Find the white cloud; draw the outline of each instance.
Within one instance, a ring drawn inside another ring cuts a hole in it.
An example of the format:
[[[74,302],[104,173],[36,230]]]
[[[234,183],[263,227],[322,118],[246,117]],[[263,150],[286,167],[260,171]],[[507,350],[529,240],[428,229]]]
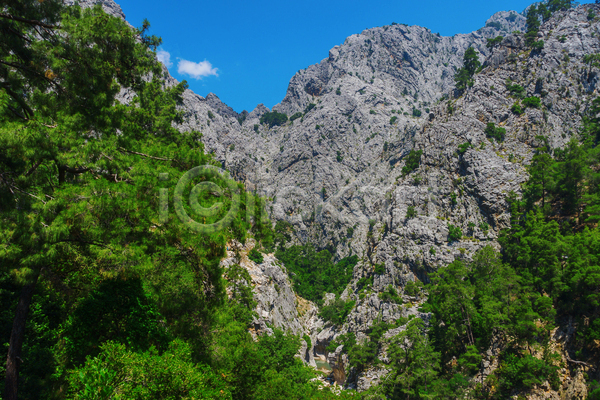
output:
[[[168,68],[170,68],[173,64],[170,60],[171,56],[169,52],[162,50],[158,50],[156,54],[157,54],[157,59],[161,62]]]
[[[204,61],[197,63],[183,59],[179,59],[178,66],[178,73],[188,75],[198,80],[208,76],[218,76],[218,69],[213,67],[209,61]]]

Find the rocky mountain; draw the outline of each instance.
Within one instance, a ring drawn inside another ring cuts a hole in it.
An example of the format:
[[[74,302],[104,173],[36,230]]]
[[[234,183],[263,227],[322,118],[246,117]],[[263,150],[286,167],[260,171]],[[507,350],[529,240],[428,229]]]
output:
[[[536,148],[545,144],[540,137],[544,136],[553,149],[564,146],[581,125],[581,114],[597,94],[600,69],[586,62],[585,55],[600,53],[600,26],[597,18],[589,18],[590,10],[600,15],[599,5],[583,5],[568,11],[558,11],[540,29],[537,39],[545,41],[542,50],[532,50],[524,45],[525,16],[515,12],[496,12],[479,31],[445,38],[422,27],[397,24],[365,30],[330,50],[326,58],[292,76],[285,98],[272,109],[293,118],[280,127],[260,123],[260,117],[271,110],[260,104],[251,112],[238,114],[212,93],[205,98],[186,90],[184,97],[185,120],[181,129],[202,131],[204,144],[227,169],[249,189],[269,198],[268,209],[273,221],[286,220],[295,227],[296,241],[334,250],[338,259],[355,253],[361,260],[354,269],[354,278],[341,297],[356,302],[343,327],[326,324],[316,316],[316,307],[295,295],[284,268],[269,254],[258,266],[244,255],[249,249],[240,243],[223,264],[239,263],[251,272],[258,308],[257,331],[268,331],[271,326],[283,327],[295,333],[310,335],[312,345],[303,355],[311,365],[319,357],[328,358],[340,383],[347,377],[340,351],[329,354],[325,349],[332,340],[345,332],[354,332],[360,341],[375,320],[391,321],[418,313],[419,300],[406,297],[404,306],[381,300],[377,295],[391,285],[401,292],[408,282],[427,279],[428,273],[457,259],[467,259],[485,244],[498,247],[497,236],[509,221],[506,198],[510,192],[520,193],[521,185],[527,178],[526,168]],[[454,90],[454,76],[468,47],[474,47],[484,68],[475,75],[474,85],[461,94]],[[521,115],[510,111],[515,101],[510,85],[521,85],[525,95],[541,98],[540,108],[526,107]],[[585,397],[580,378],[565,375],[560,391],[544,398]],[[504,142],[490,141],[484,132],[489,122],[507,130]],[[405,175],[401,172],[411,151],[422,151],[419,168]],[[382,372],[368,371],[352,380],[362,389],[367,388]],[[113,0],[104,0],[103,5],[110,14],[125,17]],[[448,242],[449,226],[459,227],[464,235],[459,241]],[[371,290],[358,290],[357,281],[372,276],[373,282]],[[489,50],[487,39],[503,36],[501,43]],[[565,331],[554,332],[556,344],[564,340]],[[386,272],[376,274],[373,266],[383,264]]]

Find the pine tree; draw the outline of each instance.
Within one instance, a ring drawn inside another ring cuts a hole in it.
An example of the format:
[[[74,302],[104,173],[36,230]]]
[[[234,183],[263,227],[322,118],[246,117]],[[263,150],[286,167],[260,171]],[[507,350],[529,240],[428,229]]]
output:
[[[456,88],[459,90],[465,90],[467,87],[471,87],[473,84],[473,77],[476,72],[480,68],[481,64],[478,58],[477,53],[474,48],[470,47],[466,50],[463,59],[463,66],[457,72],[455,76]]]

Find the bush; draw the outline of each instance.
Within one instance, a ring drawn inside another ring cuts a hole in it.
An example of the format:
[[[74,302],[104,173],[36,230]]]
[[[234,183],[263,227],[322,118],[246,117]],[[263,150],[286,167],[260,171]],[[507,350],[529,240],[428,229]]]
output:
[[[336,158],[337,162],[342,162],[343,160],[343,156],[341,156],[341,152],[339,151],[337,151],[337,155]]]
[[[272,112],[268,112],[262,115],[260,119],[260,124],[267,124],[271,128],[275,126],[281,126],[287,122],[288,118],[286,114],[277,112],[276,110]]]
[[[375,274],[382,275],[386,272],[385,264],[381,263],[383,264],[376,264],[374,270]]]
[[[405,286],[404,289],[404,293],[409,296],[413,297],[418,295],[420,292],[420,290],[417,284],[413,281],[409,281]]]
[[[536,108],[540,108],[541,104],[541,102],[540,98],[533,96],[532,97],[524,98],[522,102],[525,107]]]
[[[402,169],[402,175],[405,176],[417,169],[419,166],[421,157],[424,151],[420,150],[416,151],[415,150],[411,150],[411,151],[408,156],[407,156],[405,165]]]
[[[305,334],[303,336],[304,341],[306,342],[308,350],[309,349],[311,349],[312,345],[312,343],[309,335]]]
[[[407,208],[406,219],[411,219],[416,217],[417,215],[417,213],[414,206],[410,206]]]
[[[393,116],[392,118],[391,116],[390,123],[391,124],[393,125],[396,121],[397,119],[397,116]]]
[[[459,155],[464,155],[468,149],[473,147],[469,141],[458,146],[458,151]]]
[[[498,142],[504,141],[506,133],[506,129],[501,127],[496,127],[494,123],[488,123],[486,128],[484,132],[488,138],[494,139]]]
[[[512,81],[508,80],[505,82],[506,88],[509,91],[511,96],[518,98],[523,98],[525,90],[522,86],[517,84],[513,84]]]
[[[422,114],[423,113],[419,110],[415,108],[413,108],[412,113],[413,116],[416,117],[420,117]]]
[[[512,105],[511,110],[514,114],[519,115],[523,114],[523,110],[521,106],[518,102],[516,102]]]
[[[357,287],[360,289],[367,286],[372,286],[373,284],[373,277],[371,276],[369,277],[364,277],[360,279],[359,280],[357,283]]]
[[[448,240],[449,242],[456,241],[460,240],[462,237],[462,232],[460,228],[451,224],[448,224],[448,229],[449,231],[448,236]]]
[[[450,194],[451,203],[453,206],[457,204],[457,197],[456,192],[455,194],[454,192]]]
[[[297,119],[302,117],[303,115],[303,113],[299,112],[297,112],[290,117],[290,121],[292,121],[292,122]]]
[[[491,49],[501,43],[503,39],[503,36],[498,36],[495,38],[491,39],[487,39],[487,42],[486,47],[489,49]]]
[[[317,104],[311,103],[305,108],[304,113],[305,114],[312,110],[316,105]]]
[[[354,306],[356,302],[352,300],[346,301],[338,298],[330,304],[322,308],[319,313],[319,317],[336,325],[342,325],[344,322],[347,316]]]
[[[379,293],[378,296],[382,301],[386,302],[390,302],[398,304],[402,304],[403,303],[401,298],[398,294],[396,290],[392,285],[388,285],[385,291]]]
[[[264,260],[262,253],[261,253],[255,248],[253,248],[248,254],[248,258],[258,264],[262,264]]]

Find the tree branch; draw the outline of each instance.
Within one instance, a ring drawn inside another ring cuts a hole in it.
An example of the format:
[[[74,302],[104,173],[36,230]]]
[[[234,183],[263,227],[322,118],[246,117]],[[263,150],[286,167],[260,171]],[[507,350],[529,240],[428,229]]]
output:
[[[123,152],[131,154],[138,155],[148,158],[163,161],[174,161],[176,160],[164,158],[151,156],[147,154],[131,151],[127,150],[123,148],[119,148],[120,151]]]
[[[61,29],[61,27],[60,26],[52,25],[47,24],[40,21],[35,20],[31,20],[20,17],[14,16],[8,14],[0,13],[0,18],[12,20],[25,23],[31,25],[35,26],[39,26],[50,29]]]

